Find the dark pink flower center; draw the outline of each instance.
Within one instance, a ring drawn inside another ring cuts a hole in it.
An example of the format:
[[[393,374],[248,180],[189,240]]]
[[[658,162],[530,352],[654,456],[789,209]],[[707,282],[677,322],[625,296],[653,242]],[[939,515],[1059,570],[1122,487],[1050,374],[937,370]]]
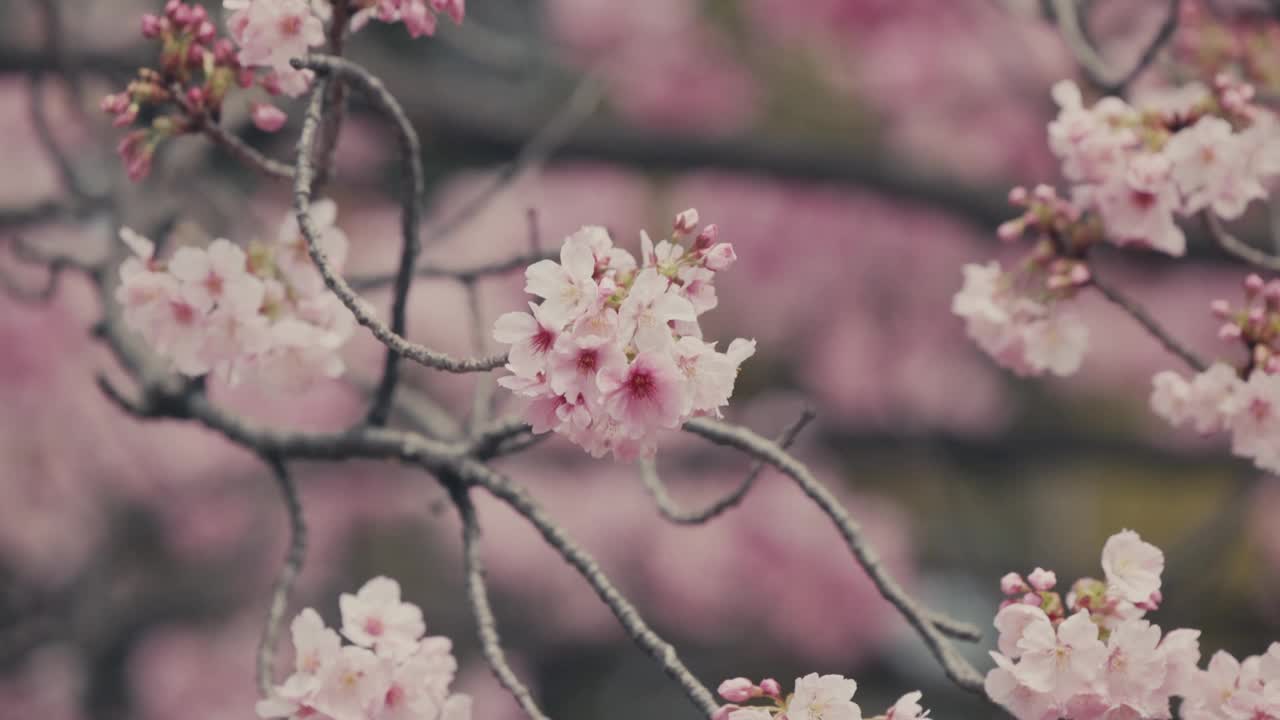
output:
[[[365,621],[364,626],[365,632],[372,636],[380,636],[384,631],[384,625],[380,618],[374,617],[370,617]]]
[[[542,354],[548,352],[554,344],[555,336],[549,329],[540,326],[530,342],[535,353]]]
[[[594,349],[580,351],[577,360],[577,368],[580,373],[585,374],[593,372],[597,369],[598,363],[598,350]]]
[[[633,398],[640,399],[650,399],[656,394],[657,384],[652,374],[646,370],[635,370],[629,376],[626,385],[628,392]]]
[[[216,273],[210,272],[206,278],[204,284],[206,288],[211,295],[216,297],[221,295],[224,287],[224,281],[222,277]]]
[[[1259,422],[1264,421],[1271,414],[1271,403],[1261,398],[1254,398],[1250,404],[1249,409],[1252,416]]]
[[[1130,195],[1131,201],[1137,208],[1144,210],[1150,209],[1156,202],[1156,195],[1152,192],[1133,190]]]
[[[171,305],[173,316],[176,322],[182,325],[189,325],[193,323],[195,319],[195,310],[190,304],[183,302],[172,302]]]
[[[280,33],[285,36],[293,36],[299,34],[302,28],[303,20],[300,15],[290,15],[281,19],[279,25]]]
[[[393,683],[386,693],[385,698],[385,705],[388,707],[395,707],[401,704],[404,700],[406,694],[402,686]]]

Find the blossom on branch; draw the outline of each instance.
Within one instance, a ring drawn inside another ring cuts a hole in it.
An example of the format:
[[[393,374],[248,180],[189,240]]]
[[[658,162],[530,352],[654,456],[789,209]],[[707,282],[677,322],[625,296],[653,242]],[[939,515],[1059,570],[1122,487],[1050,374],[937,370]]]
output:
[[[557,431],[598,457],[611,453],[620,461],[655,454],[657,435],[697,415],[718,415],[732,394],[739,366],[754,353],[754,341],[736,338],[723,353],[703,339],[697,316],[716,306],[713,278],[736,258],[731,245],[719,242],[716,226],[708,225],[685,246],[697,223],[696,210],[678,214],[671,237],[656,244],[642,232],[641,262],[617,246],[603,228],[587,226],[565,239],[558,262],[543,259],[526,269],[526,291],[542,299],[527,312],[506,313],[496,320],[492,337],[510,347],[507,366],[512,375],[499,379],[501,385],[530,400],[528,418],[535,432]]]

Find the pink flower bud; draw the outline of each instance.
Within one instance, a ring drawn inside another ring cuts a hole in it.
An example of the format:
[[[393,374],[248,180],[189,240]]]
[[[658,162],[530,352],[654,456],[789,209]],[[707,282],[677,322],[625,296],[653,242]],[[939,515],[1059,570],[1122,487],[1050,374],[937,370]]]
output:
[[[1019,240],[1025,229],[1025,223],[1021,217],[1017,219],[1006,221],[999,226],[997,230],[997,237],[1004,242],[1013,242]]]
[[[1040,595],[1034,592],[1028,592],[1022,596],[1021,601],[1023,604],[1035,606],[1040,606],[1042,603],[1042,599]]]
[[[715,224],[709,224],[703,228],[701,232],[696,236],[694,244],[694,250],[700,252],[707,250],[715,244],[718,237],[718,226]]]
[[[1056,190],[1051,186],[1044,184],[1038,184],[1033,191],[1033,197],[1038,201],[1047,203],[1053,201],[1056,197]]]
[[[191,17],[191,7],[179,2],[168,15],[175,25],[182,26],[189,24]]]
[[[731,243],[719,243],[708,250],[704,257],[704,261],[707,268],[713,271],[718,272],[728,268],[737,259]]]
[[[723,681],[716,690],[720,696],[732,703],[739,703],[744,702],[760,694],[761,689],[755,686],[753,682],[746,678],[738,677]]]
[[[1052,571],[1045,570],[1037,566],[1028,576],[1027,580],[1034,589],[1043,592],[1051,590],[1056,584],[1056,574]]]
[[[1219,339],[1226,341],[1232,341],[1237,340],[1242,337],[1242,331],[1240,327],[1233,323],[1228,323],[1223,325],[1219,328],[1218,335]]]
[[[465,0],[431,0],[432,9],[436,12],[446,14],[456,24],[461,24],[465,15]]]
[[[1028,592],[1029,586],[1018,573],[1010,572],[1001,578],[1000,584],[1002,592],[1006,595],[1015,595]]]
[[[1069,277],[1073,284],[1077,286],[1082,286],[1090,282],[1091,278],[1091,272],[1087,266],[1083,264],[1077,264],[1069,271]]]
[[[187,65],[193,66],[199,66],[203,64],[204,60],[205,48],[201,45],[197,43],[193,43],[187,50],[185,61]]]
[[[141,27],[142,35],[146,38],[153,39],[159,36],[162,30],[161,20],[158,16],[149,13],[142,16]]]
[[[699,222],[699,216],[696,209],[690,208],[676,215],[673,226],[675,231],[682,235],[692,232],[697,226]]]
[[[214,40],[216,36],[216,28],[209,20],[204,20],[198,24],[195,34],[196,39],[199,43],[206,44]]]
[[[1244,287],[1247,294],[1251,297],[1262,290],[1266,284],[1258,274],[1249,274],[1244,281]]]
[[[1231,314],[1231,305],[1224,299],[1215,299],[1210,304],[1210,309],[1214,316],[1219,319],[1227,319]]]
[[[251,114],[254,125],[262,131],[270,133],[278,131],[287,121],[287,115],[282,110],[275,106],[267,103],[254,103]]]
[[[776,679],[770,678],[762,680],[759,686],[764,695],[774,698],[781,698],[782,691],[779,683]]]
[[[237,75],[237,84],[243,89],[247,89],[253,86],[256,79],[255,71],[251,68],[246,67],[240,69]],[[278,94],[278,86],[276,92],[271,94]]]
[[[1016,186],[1010,190],[1008,197],[1008,202],[1013,205],[1018,206],[1022,206],[1026,204],[1028,197],[1028,190],[1023,186]]]
[[[190,20],[191,24],[196,25],[207,21],[209,16],[206,8],[200,5],[192,5],[190,12]]]
[[[187,90],[186,97],[187,101],[194,109],[199,109],[203,106],[205,98],[205,94],[202,88],[198,87],[192,87]]]

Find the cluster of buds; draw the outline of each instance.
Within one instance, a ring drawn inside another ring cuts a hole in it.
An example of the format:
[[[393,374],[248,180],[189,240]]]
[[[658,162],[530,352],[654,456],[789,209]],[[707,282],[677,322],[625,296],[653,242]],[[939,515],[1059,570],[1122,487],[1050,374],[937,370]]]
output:
[[[1056,573],[1038,567],[1024,578],[1017,573],[1010,572],[1001,579],[1001,590],[1007,598],[1001,604],[1001,609],[1014,604],[1021,604],[1040,608],[1052,621],[1057,622],[1065,618],[1065,610],[1061,595],[1053,590],[1057,582]]]
[[[1210,307],[1215,317],[1223,321],[1218,332],[1219,338],[1232,343],[1243,343],[1249,354],[1249,363],[1246,374],[1256,367],[1270,374],[1280,371],[1280,296],[1280,280],[1264,281],[1258,274],[1249,274],[1243,282],[1245,302],[1241,307],[1234,307],[1225,299],[1214,300]]]
[[[1180,64],[1197,77],[1208,78],[1228,70],[1236,71],[1249,81],[1269,92],[1280,91],[1280,58],[1274,51],[1280,41],[1280,22],[1276,16],[1260,7],[1250,11],[1243,7],[1234,14],[1211,8],[1211,0],[1190,0],[1182,3],[1175,46]]]
[[[461,24],[465,15],[465,0],[357,0],[356,5],[361,8],[354,17],[352,23],[353,29],[357,29],[370,19],[376,19],[385,23],[403,22],[411,37],[432,36],[436,31],[438,23],[437,15],[442,14],[447,16],[456,24]]]
[[[761,681],[758,685],[743,677],[732,678],[721,683],[717,692],[728,703],[720,707],[711,720],[862,720],[861,707],[851,700],[857,689],[857,681],[838,675],[821,675],[812,673],[795,681],[794,692],[784,695],[778,680],[770,678]],[[923,693],[915,691],[904,696],[874,720],[924,720],[930,713],[918,704]],[[745,705],[754,700],[760,704]]]
[[[1041,265],[1055,259],[1061,261],[1055,268],[1050,279],[1050,289],[1085,285],[1088,281],[1088,270],[1081,260],[1089,249],[1103,239],[1102,226],[1096,214],[1084,212],[1073,201],[1060,197],[1054,187],[1042,183],[1029,192],[1024,186],[1014,187],[1009,194],[1010,204],[1024,209],[1023,214],[1000,225],[997,231],[999,239],[1009,244],[1028,238],[1035,243],[1030,258]]]
[[[252,74],[245,74],[236,57],[236,51],[230,40],[220,37],[204,6],[168,0],[161,15],[145,14],[140,25],[143,37],[161,42],[160,55],[156,67],[140,69],[136,77],[123,91],[107,95],[100,104],[101,110],[114,117],[114,126],[125,127],[140,124],[120,141],[117,148],[131,179],[138,181],[148,175],[156,148],[168,138],[197,130],[206,119],[216,121],[227,93],[237,83],[246,88],[254,82]]]

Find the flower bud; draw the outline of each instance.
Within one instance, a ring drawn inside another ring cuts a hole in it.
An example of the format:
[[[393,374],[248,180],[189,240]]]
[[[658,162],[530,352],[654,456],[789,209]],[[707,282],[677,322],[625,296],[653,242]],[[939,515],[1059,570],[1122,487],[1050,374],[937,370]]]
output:
[[[1244,287],[1247,295],[1251,298],[1263,289],[1265,285],[1261,277],[1256,274],[1249,274],[1244,281]]]
[[[745,702],[760,694],[761,689],[755,686],[753,682],[746,678],[738,677],[722,681],[717,690],[719,695],[730,702],[735,703]]]
[[[153,39],[159,36],[162,30],[161,18],[153,14],[147,13],[142,16],[141,27],[142,36],[148,39]]]
[[[719,243],[708,250],[704,257],[704,261],[707,268],[713,271],[718,272],[727,269],[737,258],[731,243]]]
[[[1010,572],[1001,578],[1001,591],[1006,595],[1016,595],[1028,592],[1030,589],[1028,585],[1018,573]]]
[[[699,222],[699,216],[696,209],[690,208],[676,215],[673,226],[676,233],[683,235],[691,233],[697,226]]]
[[[776,699],[780,699],[782,694],[781,686],[777,680],[772,678],[763,679],[759,686],[763,694]]]
[[[1240,339],[1243,333],[1239,325],[1232,323],[1226,323],[1221,326],[1218,331],[1218,338],[1225,341],[1234,341]]]
[[[287,116],[282,110],[275,106],[267,103],[254,103],[251,114],[254,125],[259,129],[265,132],[272,133],[278,131],[287,122]]]
[[[1013,205],[1018,206],[1022,206],[1026,204],[1028,197],[1028,190],[1023,186],[1016,186],[1009,191],[1008,198],[1008,202]]]
[[[1210,309],[1214,316],[1219,319],[1225,319],[1231,316],[1231,305],[1224,299],[1215,299],[1210,304]]]
[[[1052,571],[1043,570],[1045,569],[1038,567],[1030,574],[1027,579],[1031,586],[1038,591],[1045,592],[1051,590],[1056,584],[1056,574]]]
[[[713,246],[716,242],[719,233],[717,224],[709,224],[703,228],[701,232],[696,236],[693,249],[697,252],[702,252]]]
[[[1025,229],[1025,221],[1021,218],[1001,223],[997,230],[997,237],[1002,241],[1007,243],[1016,241],[1021,237]]]

